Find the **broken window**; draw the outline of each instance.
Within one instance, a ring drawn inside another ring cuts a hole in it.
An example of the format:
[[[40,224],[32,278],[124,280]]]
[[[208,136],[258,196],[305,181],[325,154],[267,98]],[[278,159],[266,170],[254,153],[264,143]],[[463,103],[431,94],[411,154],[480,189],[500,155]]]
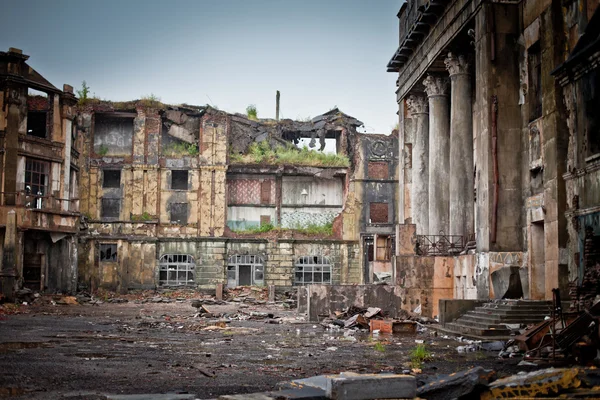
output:
[[[103,183],[102,187],[105,188],[120,188],[121,180],[121,170],[103,170]]]
[[[391,261],[393,241],[391,236],[377,236],[376,247],[376,254],[375,259],[378,261]]]
[[[188,170],[171,170],[171,189],[176,190],[188,190]]]
[[[193,256],[185,254],[166,254],[161,257],[159,264],[159,286],[193,286],[195,283],[195,267],[196,267]]]
[[[117,244],[115,243],[101,243],[99,247],[100,255],[100,262],[116,262],[117,260]]]
[[[294,284],[299,285],[310,284],[314,283],[319,284],[331,284],[332,266],[330,261],[327,257],[319,256],[304,256],[297,259],[295,265],[295,277]]]
[[[49,99],[48,94],[34,89],[28,88],[27,105],[28,112],[27,117],[27,135],[42,138],[48,138],[48,114],[50,102]]]
[[[29,111],[27,117],[27,135],[42,138],[47,138],[47,111]]]
[[[126,156],[132,154],[133,136],[133,121],[136,114],[132,113],[112,113],[110,114],[96,114],[94,117],[94,153],[100,156]]]
[[[372,202],[370,205],[370,216],[369,223],[389,223],[388,216],[388,203],[376,202]]]
[[[26,160],[24,186],[25,192],[25,207],[40,209],[43,207],[43,198],[47,195],[49,180],[49,173],[50,165],[48,162],[27,158]]]
[[[528,88],[529,117],[529,121],[532,121],[542,116],[542,94],[541,79],[542,75],[541,70],[541,53],[540,42],[538,41],[527,49],[528,69],[528,79],[529,83]]]
[[[188,203],[170,203],[170,222],[180,224],[180,225],[187,224],[188,214]]]
[[[120,214],[120,198],[102,198],[101,207],[101,218],[119,218]]]
[[[382,161],[372,161],[368,163],[368,177],[372,179],[389,179],[389,163]]]
[[[227,275],[227,286],[230,287],[243,286],[260,285],[264,284],[264,260],[262,256],[254,255],[233,255],[228,258]]]

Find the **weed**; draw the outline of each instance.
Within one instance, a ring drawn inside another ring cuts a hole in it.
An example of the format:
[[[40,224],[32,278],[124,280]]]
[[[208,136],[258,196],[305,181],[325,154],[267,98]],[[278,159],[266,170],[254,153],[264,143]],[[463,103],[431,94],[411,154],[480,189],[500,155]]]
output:
[[[82,83],[82,88],[79,90],[77,90],[77,94],[79,99],[78,102],[80,105],[84,105],[88,100],[89,91],[90,89],[85,80],[83,80]]]
[[[424,362],[430,360],[432,357],[431,353],[427,350],[424,344],[418,344],[415,348],[411,350],[409,354],[412,368],[421,368],[423,363]]]
[[[106,156],[109,150],[107,146],[103,144],[99,146],[98,154],[101,156]]]
[[[329,236],[333,234],[333,223],[327,223],[322,225],[318,224],[309,224],[303,227],[299,226],[292,228],[297,232],[309,235],[325,235]]]
[[[270,223],[263,223],[258,227],[246,229],[236,230],[232,230],[236,233],[245,234],[255,234],[266,233],[271,231],[275,229],[274,225]]]
[[[140,101],[143,106],[147,108],[159,108],[161,105],[160,100],[161,99],[152,93],[150,95],[144,96],[142,97]]]
[[[247,106],[246,111],[247,115],[249,119],[256,120],[258,119],[258,115],[256,106],[253,104]]]
[[[386,350],[385,345],[384,346],[381,342],[377,342],[376,344],[375,342],[374,349],[375,351],[383,353]]]
[[[308,149],[306,146],[300,149],[292,145],[286,146],[278,146],[272,147],[266,139],[263,142],[251,144],[246,154],[241,155],[237,154],[230,154],[230,161],[234,163],[244,164],[248,164],[291,165],[316,166],[329,167],[348,167],[350,163],[348,158],[343,155],[323,153],[318,151]]]
[[[197,156],[199,153],[199,149],[197,144],[193,143],[178,142],[174,142],[169,145],[164,147],[162,150],[163,154],[169,156],[187,155],[192,156]]]
[[[152,215],[151,215],[147,212],[142,213],[144,214],[138,215],[133,215],[131,216],[131,220],[136,221],[149,221],[152,219]]]

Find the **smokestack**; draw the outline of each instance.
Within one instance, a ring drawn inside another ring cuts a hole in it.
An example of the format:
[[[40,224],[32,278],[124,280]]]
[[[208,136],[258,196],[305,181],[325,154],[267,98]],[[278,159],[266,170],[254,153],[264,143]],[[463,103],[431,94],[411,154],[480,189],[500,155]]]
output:
[[[280,103],[280,93],[277,89],[276,94],[276,121],[279,121],[279,117]]]

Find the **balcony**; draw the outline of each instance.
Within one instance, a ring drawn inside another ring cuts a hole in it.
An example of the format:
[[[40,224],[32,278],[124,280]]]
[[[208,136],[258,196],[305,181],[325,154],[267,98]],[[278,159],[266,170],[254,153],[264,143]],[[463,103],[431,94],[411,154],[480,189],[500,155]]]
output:
[[[24,191],[18,191],[16,192],[0,192],[0,225],[6,225],[6,219],[8,211],[15,210],[17,215],[17,226],[22,229],[39,229],[53,231],[76,232],[79,219],[79,199],[65,199],[59,198],[53,195],[37,195]]]

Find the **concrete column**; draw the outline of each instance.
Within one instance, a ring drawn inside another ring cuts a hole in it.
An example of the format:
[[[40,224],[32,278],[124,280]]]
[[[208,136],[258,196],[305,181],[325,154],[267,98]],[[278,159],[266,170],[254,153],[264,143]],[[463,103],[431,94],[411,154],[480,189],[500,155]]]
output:
[[[448,92],[448,79],[440,76],[428,75],[423,82],[428,97],[429,105],[429,176],[428,185],[429,189],[428,198],[429,222],[428,234],[433,235],[443,232],[447,234],[449,230],[449,157],[450,135]]]
[[[468,63],[463,55],[455,55],[450,52],[444,62],[450,75],[451,87],[450,134],[450,218],[449,235],[468,235],[474,233],[474,187],[472,101],[471,81],[468,72]]]
[[[407,105],[413,121],[414,133],[412,153],[412,172],[411,203],[412,221],[416,226],[416,234],[429,234],[429,211],[428,207],[429,203],[429,126],[428,103],[427,98],[422,95],[410,95],[406,100]]]
[[[13,302],[15,298],[16,264],[16,248],[17,238],[16,215],[15,210],[10,210],[7,214],[5,237],[4,238],[4,244],[2,266],[0,272],[0,292],[8,302]]]

